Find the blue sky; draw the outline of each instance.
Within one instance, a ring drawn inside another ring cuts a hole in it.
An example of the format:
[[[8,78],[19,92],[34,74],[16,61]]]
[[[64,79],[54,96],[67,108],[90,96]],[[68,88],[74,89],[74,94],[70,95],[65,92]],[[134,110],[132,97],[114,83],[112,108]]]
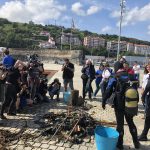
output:
[[[75,25],[78,29],[83,30],[87,30],[101,34],[119,34],[119,27],[118,27],[120,11],[120,0],[41,0],[0,0],[0,17],[6,18],[12,21],[24,22],[28,22],[31,20],[36,23],[47,24],[54,24],[56,19],[57,25],[62,25],[66,27],[71,27],[71,21],[73,17]],[[144,40],[150,41],[150,0],[126,0],[126,9],[124,15],[122,27],[122,35],[124,36],[136,38]]]

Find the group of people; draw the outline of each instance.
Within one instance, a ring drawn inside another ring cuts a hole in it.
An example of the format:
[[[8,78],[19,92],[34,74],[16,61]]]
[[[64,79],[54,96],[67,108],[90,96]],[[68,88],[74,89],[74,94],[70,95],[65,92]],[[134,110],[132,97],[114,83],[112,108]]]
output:
[[[102,108],[106,110],[106,104],[109,102],[114,109],[116,117],[117,126],[117,130],[119,133],[119,137],[117,145],[118,149],[123,150],[124,123],[124,116],[129,127],[130,132],[132,136],[135,148],[139,149],[140,145],[139,141],[147,141],[147,136],[150,126],[150,64],[147,64],[144,71],[144,77],[143,77],[141,97],[145,111],[145,121],[144,128],[142,134],[138,137],[137,129],[133,119],[136,114],[137,116],[138,110],[139,95],[138,88],[140,87],[139,80],[140,71],[140,67],[136,61],[131,69],[124,58],[120,58],[120,60],[114,63],[114,69],[110,68],[108,63],[101,63],[97,71],[91,61],[92,60],[86,60],[85,64],[81,70],[82,74],[81,76],[83,85],[82,95],[85,100],[87,93],[90,100],[96,97],[99,90],[101,90],[102,98]],[[57,100],[59,100],[59,95],[61,84],[58,79],[54,79],[54,81],[48,86],[46,78],[40,78],[43,74],[44,70],[43,63],[39,62],[36,55],[34,55],[30,58],[29,62],[25,64],[25,63],[19,60],[15,61],[9,54],[9,50],[4,50],[4,56],[3,61],[0,67],[0,83],[5,85],[4,97],[1,110],[1,119],[7,119],[4,112],[8,106],[7,115],[16,115],[20,108],[23,103],[31,105],[36,102],[43,101],[48,102],[49,98],[45,95],[49,92],[50,98],[53,99],[54,95],[57,95]],[[73,80],[75,68],[73,64],[66,58],[62,67],[63,77],[64,90],[67,91],[68,83],[71,90],[74,90]],[[95,80],[96,87],[95,92],[92,87],[92,82]]]
[[[133,142],[136,149],[140,149],[140,141],[147,141],[147,136],[150,126],[150,64],[145,65],[144,75],[142,83],[142,91],[141,95],[142,95],[141,99],[143,103],[145,110],[145,121],[144,128],[142,133],[138,138],[137,128],[134,122],[134,118],[138,113],[138,103],[140,99],[138,89],[140,86],[139,78],[140,74],[140,64],[139,66],[135,60],[133,67],[131,68],[124,58],[120,58],[120,60],[114,63],[114,69],[110,68],[108,63],[101,63],[98,70],[96,70],[91,60],[86,60],[85,64],[81,70],[82,74],[81,76],[82,80],[83,87],[82,94],[84,100],[87,94],[89,100],[96,98],[98,92],[101,90],[102,98],[102,107],[104,110],[109,102],[114,109],[116,118],[117,126],[117,131],[119,132],[119,136],[117,146],[118,150],[123,150],[124,123],[124,118],[125,118],[132,136]],[[68,60],[70,59],[65,59],[65,62],[62,68],[63,74],[64,88],[66,92],[68,83],[72,91],[74,89],[73,85],[74,69],[74,65]],[[95,79],[96,88],[93,92],[92,83]]]
[[[0,83],[1,87],[0,92],[1,98],[3,102],[2,104],[1,111],[0,115],[1,119],[7,119],[4,114],[7,110],[7,115],[16,115],[16,113],[20,113],[20,112],[26,105],[33,106],[33,104],[35,104],[43,102],[49,102],[49,99],[46,94],[49,92],[50,98],[53,99],[54,95],[57,95],[57,100],[59,100],[59,92],[61,85],[58,79],[54,79],[54,80],[49,86],[47,77],[44,73],[44,68],[42,63],[38,60],[38,56],[35,54],[30,56],[29,60],[26,63],[19,60],[15,60],[12,56],[9,55],[9,51],[7,48],[4,52],[4,56],[1,64],[0,65]]]
[[[124,124],[124,116],[129,127],[130,132],[132,136],[135,148],[139,149],[140,145],[139,141],[147,141],[147,136],[150,126],[150,64],[146,65],[142,84],[142,97],[141,97],[143,104],[145,108],[145,123],[144,128],[142,134],[138,137],[137,129],[133,119],[134,116],[137,115],[138,111],[139,94],[138,89],[140,86],[139,81],[140,69],[140,65],[138,65],[136,61],[131,69],[128,63],[124,58],[120,58],[120,60],[114,63],[114,71],[110,68],[108,63],[104,64],[100,64],[99,69],[95,71],[94,66],[90,60],[87,60],[85,64],[82,69],[82,73],[81,77],[83,81],[83,97],[84,99],[86,95],[88,92],[89,99],[92,100],[92,93],[94,99],[101,88],[102,98],[102,108],[105,109],[107,103],[110,103],[111,105],[114,109],[116,118],[117,126],[117,130],[119,133],[119,137],[117,145],[117,148],[121,150],[123,149]],[[93,91],[92,84],[93,80],[95,80],[96,88],[95,92]]]

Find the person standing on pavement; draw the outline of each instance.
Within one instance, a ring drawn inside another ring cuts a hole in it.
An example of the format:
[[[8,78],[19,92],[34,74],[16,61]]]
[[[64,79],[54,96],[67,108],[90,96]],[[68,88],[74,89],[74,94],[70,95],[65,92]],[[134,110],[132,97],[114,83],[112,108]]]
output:
[[[104,66],[104,69],[102,75],[102,80],[100,84],[101,88],[102,98],[104,94],[106,89],[109,78],[111,75],[113,71],[109,66],[109,65],[107,62]]]
[[[140,77],[140,65],[138,65],[137,61],[135,61],[133,67],[134,72],[138,81],[139,81]]]
[[[102,74],[104,69],[104,65],[102,64],[100,64],[99,68],[96,72],[96,76],[95,74],[96,78],[95,80],[96,88],[96,89],[94,93],[94,97],[95,99],[98,92],[100,89],[100,84],[102,80]]]
[[[120,60],[115,62],[114,66],[114,70],[115,74],[120,68],[123,68],[123,63],[127,62],[126,61],[125,58],[121,57]]]
[[[71,63],[68,58],[65,58],[64,60],[65,62],[63,66],[62,65],[63,77],[64,88],[66,92],[67,91],[68,83],[70,88],[72,90],[74,90],[73,81],[74,73],[75,67],[74,69],[74,64]]]
[[[4,52],[4,57],[2,61],[3,66],[7,68],[8,68],[12,67],[15,63],[15,61],[13,57],[9,55],[9,50],[7,49],[5,50],[4,50],[3,54]]]
[[[147,137],[148,132],[150,128],[150,62],[147,66],[146,64],[145,71],[144,79],[142,87],[143,89],[142,94],[142,98],[141,98],[143,103],[145,107],[145,121],[144,128],[141,135],[139,137],[139,141],[146,141],[148,140]]]
[[[6,79],[5,88],[5,97],[2,105],[1,112],[1,119],[8,119],[4,116],[4,112],[7,106],[9,106],[8,112],[7,115],[16,115],[16,111],[15,113],[16,110],[13,108],[15,108],[15,104],[17,100],[18,84],[19,84],[18,81],[20,77],[20,75],[19,70],[15,68],[11,68],[8,72]]]
[[[17,94],[20,90],[20,85],[19,87],[20,81],[20,77],[21,77],[19,69],[19,65],[24,65],[22,61],[17,60],[14,66],[8,69],[6,79],[5,86],[4,99],[1,110],[1,114],[0,115],[1,119],[7,119],[4,114],[4,112],[9,105],[9,108],[7,114],[8,115],[16,115],[16,104],[15,106],[17,99]]]
[[[133,78],[130,78],[131,76],[124,68],[120,68],[116,74],[115,75],[115,76],[110,78],[104,95],[102,101],[102,108],[105,109],[105,106],[108,98],[110,98],[112,94],[114,94],[113,105],[114,103],[114,108],[117,124],[117,128],[116,128],[119,133],[118,144],[117,142],[117,147],[119,150],[123,150],[124,149],[123,145],[124,127],[124,116],[129,127],[130,132],[132,136],[133,141],[135,148],[139,149],[140,148],[140,144],[138,140],[137,133],[137,129],[133,119],[134,116],[137,115],[137,108],[135,109],[133,105],[128,106],[129,109],[125,109],[127,108],[127,101],[128,99],[130,103],[130,99],[128,97],[126,100],[126,93],[130,86],[129,81],[133,82],[132,81]],[[138,94],[137,89],[135,90],[133,86],[132,89],[135,93],[130,93],[130,96],[134,98],[134,102],[136,98],[137,103],[139,98]],[[133,99],[131,99],[131,102],[133,102]],[[135,97],[132,96],[135,95]],[[135,75],[131,75],[133,76]],[[134,109],[131,109],[132,108]]]
[[[5,82],[7,74],[7,69],[5,68],[1,65],[0,66],[0,102],[3,101],[4,97],[5,86]]]
[[[85,99],[86,95],[87,91],[88,93],[89,98],[91,101],[92,97],[93,89],[92,90],[92,85],[91,85],[93,80],[95,79],[95,70],[94,66],[91,61],[92,60],[87,60],[85,65],[83,67],[81,71],[82,72],[82,76],[81,76],[83,83],[83,92],[82,90],[83,94],[83,99]]]

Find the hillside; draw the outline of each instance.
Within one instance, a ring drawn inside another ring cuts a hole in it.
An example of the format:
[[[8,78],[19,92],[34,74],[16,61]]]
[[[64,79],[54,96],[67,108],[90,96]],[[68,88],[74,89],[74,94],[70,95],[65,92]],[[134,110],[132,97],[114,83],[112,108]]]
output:
[[[31,49],[38,49],[38,43],[41,41],[47,41],[48,39],[48,37],[39,35],[41,31],[46,31],[50,33],[52,37],[56,40],[57,37],[61,35],[62,29],[63,27],[63,31],[66,32],[66,33],[71,31],[71,29],[70,28],[66,28],[62,26],[47,25],[43,26],[44,25],[35,24],[31,21],[27,24],[28,23],[23,23],[11,22],[6,19],[0,18],[0,47],[22,48]],[[113,40],[117,40],[119,36],[115,35],[111,35],[105,34],[99,35],[101,34],[93,33],[88,31],[84,31],[76,30],[72,32],[77,35],[82,41],[85,36],[100,36],[107,40],[105,41]],[[145,44],[150,45],[150,42],[126,37],[124,37],[120,38],[124,41],[130,42],[138,44]],[[90,51],[84,47],[82,46],[78,47],[74,47],[74,49],[81,49],[85,50],[85,52],[90,53]],[[106,50],[105,48],[101,48],[102,51],[107,55],[104,51]],[[95,51],[97,50],[93,50],[93,54]]]

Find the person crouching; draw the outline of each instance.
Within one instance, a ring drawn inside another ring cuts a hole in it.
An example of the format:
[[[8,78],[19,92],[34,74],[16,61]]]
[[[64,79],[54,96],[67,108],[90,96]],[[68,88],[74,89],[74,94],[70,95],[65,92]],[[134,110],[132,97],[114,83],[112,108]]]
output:
[[[27,87],[26,83],[22,83],[21,85],[21,89],[19,93],[17,95],[16,109],[17,113],[21,113],[19,112],[27,105],[32,106],[33,102],[30,98],[30,93],[28,88]]]
[[[48,88],[49,94],[51,98],[52,101],[55,94],[56,96],[57,94],[57,101],[59,101],[59,95],[61,86],[61,82],[60,84],[59,79],[55,78],[57,79],[53,79],[55,80],[50,84]]]

